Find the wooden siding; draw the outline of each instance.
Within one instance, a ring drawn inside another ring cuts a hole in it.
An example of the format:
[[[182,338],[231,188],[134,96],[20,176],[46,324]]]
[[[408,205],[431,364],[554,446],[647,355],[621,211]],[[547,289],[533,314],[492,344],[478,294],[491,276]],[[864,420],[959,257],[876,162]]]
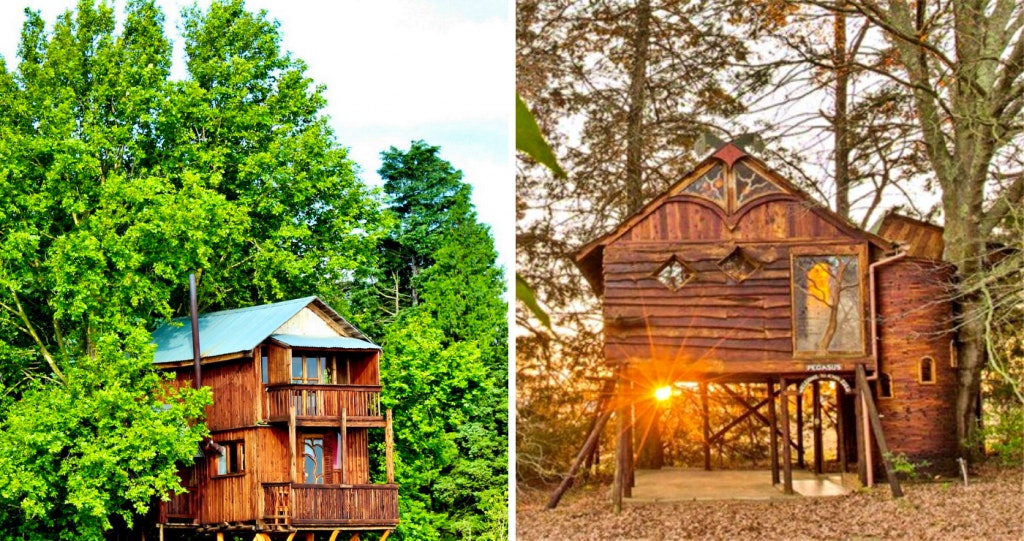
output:
[[[262,347],[267,348],[269,352],[268,362],[270,375],[269,384],[286,384],[291,382],[291,352],[290,348],[282,347],[274,344],[266,343]]]
[[[215,431],[255,425],[257,419],[257,411],[254,407],[254,401],[258,401],[261,390],[257,372],[252,359],[243,359],[203,367],[202,385],[210,387],[213,393],[213,404],[207,408],[207,425],[211,431]]]
[[[351,371],[351,383],[355,385],[380,385],[379,364],[380,352],[373,352],[371,353],[359,353],[353,355],[350,367]]]
[[[369,484],[368,430],[366,428],[348,429],[346,451],[346,483],[351,484]]]
[[[948,287],[955,271],[951,266],[938,262],[913,259],[906,259],[879,268],[877,276],[880,348],[880,370],[891,377],[892,398],[878,398],[878,408],[891,452],[905,455],[913,461],[928,460],[938,470],[949,472],[956,468],[953,460],[957,453],[955,409],[956,381],[957,370],[951,366],[951,345],[954,314]],[[934,359],[934,384],[924,384],[919,381],[919,363],[924,356]]]
[[[261,430],[255,427],[246,429],[223,431],[211,434],[215,442],[243,441],[245,445],[246,457],[245,471],[241,474],[219,477],[211,475],[216,471],[214,462],[216,453],[208,453],[204,459],[208,474],[200,484],[200,512],[198,517],[199,523],[216,523],[254,520],[260,514],[258,497],[260,493],[259,472],[261,465],[257,433]]]
[[[755,373],[804,372],[804,364],[815,362],[814,358],[794,359],[790,252],[840,253],[863,249],[864,243],[843,235],[835,226],[793,201],[773,200],[751,208],[730,231],[717,212],[692,201],[670,200],[604,250],[604,309],[606,358],[613,363],[657,358],[687,365],[691,371],[724,374],[736,372]],[[741,283],[733,283],[716,264],[738,247],[762,265]],[[673,292],[655,278],[657,270],[674,255],[696,273],[697,277]],[[866,353],[839,359],[844,369],[852,369],[853,363],[868,361]],[[862,259],[862,274],[866,273],[866,261]]]

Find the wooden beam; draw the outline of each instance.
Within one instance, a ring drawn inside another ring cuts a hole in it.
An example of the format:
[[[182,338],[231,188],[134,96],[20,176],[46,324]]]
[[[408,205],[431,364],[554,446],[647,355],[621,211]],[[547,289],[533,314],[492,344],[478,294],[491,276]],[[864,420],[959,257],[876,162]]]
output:
[[[822,409],[821,404],[820,381],[814,381],[812,385],[812,424],[814,463],[813,465],[815,474],[819,475],[823,473]]]
[[[293,399],[289,405],[289,434],[290,456],[290,483],[297,483],[297,445],[296,422],[296,407],[295,402]]]
[[[347,448],[347,408],[341,408],[340,423],[340,447],[339,451],[340,461],[340,484],[347,484],[347,476],[346,472],[347,468],[347,458],[346,454]]]
[[[868,486],[868,470],[870,469],[866,452],[866,448],[870,445],[867,440],[869,436],[866,432],[866,414],[863,401],[861,395],[860,382],[856,383],[856,393],[854,397],[855,415],[855,426],[857,446],[858,479],[862,486]]]
[[[560,484],[547,503],[546,509],[554,509],[558,504],[565,491],[572,485],[577,474],[581,463],[585,458],[591,454],[592,449],[596,447],[600,434],[613,412],[609,409],[601,413],[597,420],[593,425],[590,433],[583,447],[577,455],[567,474],[563,479]]]
[[[769,412],[770,442],[770,456],[772,480],[773,486],[778,485],[780,481],[778,446],[778,431],[776,412],[776,402],[775,383],[769,380],[768,385]]]
[[[616,514],[621,513],[622,506],[624,475],[624,461],[625,447],[623,439],[623,435],[625,431],[625,426],[624,407],[616,412],[616,457],[612,492],[613,510]]]
[[[297,532],[294,532],[294,531],[290,533],[286,540],[287,541],[293,541],[294,538]]]
[[[797,443],[797,463],[798,467],[803,468],[805,467],[805,453],[804,430],[803,399],[803,394],[798,392],[797,391],[796,397]]]
[[[782,424],[783,438],[787,442],[791,441],[790,432],[790,423],[789,400],[788,392],[787,388],[788,384],[784,376],[780,381],[781,390]],[[785,495],[793,495],[792,474],[791,453],[789,445],[783,445],[783,491]]]
[[[846,441],[849,436],[846,432],[845,421],[847,414],[844,404],[844,395],[840,385],[834,382],[836,403],[836,434],[840,467],[842,473],[847,473],[849,464],[849,458],[846,451]]]
[[[856,373],[858,383],[858,387],[862,389],[864,401],[874,434],[876,442],[879,448],[889,484],[894,498],[900,498],[904,496],[899,480],[895,474],[890,454],[888,450],[879,416],[873,400],[870,394],[863,367],[858,366]]]
[[[386,412],[385,438],[386,442],[386,476],[388,484],[394,484],[394,462],[393,458],[394,448],[394,443],[392,417],[392,410],[389,408]]]
[[[633,458],[635,449],[634,441],[635,407],[634,403],[630,403],[625,437],[626,447],[624,458],[625,462],[624,497],[632,498],[632,489],[635,485],[635,463]],[[634,384],[631,381],[630,386]]]
[[[702,381],[699,385],[701,404],[704,464],[704,468],[707,472],[711,470],[710,428],[709,409],[708,384]]]
[[[709,440],[713,443],[720,439],[731,429],[749,417],[755,415],[758,409],[768,404],[772,398],[766,398],[751,406],[748,402],[741,400],[737,401],[748,409],[731,421],[712,435]],[[728,388],[722,385],[721,388]],[[768,425],[771,426],[769,421]]]
[[[747,406],[748,408],[751,407],[744,399],[744,398],[731,389],[724,385],[719,386],[726,391],[732,398],[738,402]],[[767,426],[773,426],[773,422],[758,411],[754,411],[750,413],[758,418],[763,423]],[[794,449],[798,449],[797,443],[791,439],[788,444]],[[775,431],[777,436],[781,436],[781,429],[776,426]],[[773,390],[769,395],[774,397],[776,394]],[[772,388],[775,386],[772,383]]]
[[[340,533],[340,530],[334,530],[331,535],[329,539],[329,541],[336,541],[337,538]]]
[[[386,530],[382,536],[380,540],[381,541],[386,541],[392,531],[393,530]]]

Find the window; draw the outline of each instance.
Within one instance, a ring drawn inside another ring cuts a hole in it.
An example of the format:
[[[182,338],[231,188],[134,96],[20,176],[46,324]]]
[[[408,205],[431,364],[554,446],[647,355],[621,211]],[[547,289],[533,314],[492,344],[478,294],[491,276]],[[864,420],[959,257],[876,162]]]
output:
[[[797,353],[809,353],[820,356],[831,354],[864,354],[864,323],[859,258],[857,254],[837,255],[794,256],[792,266],[793,288],[794,347]]]
[[[245,450],[243,441],[220,442],[223,451],[214,457],[215,465],[214,476],[224,476],[244,473],[245,469]]]
[[[261,357],[261,380],[263,384],[269,384],[269,360],[268,353],[264,351]]]
[[[735,283],[739,283],[746,279],[760,268],[761,263],[747,255],[741,248],[737,247],[728,255],[717,263],[718,267]]]
[[[324,484],[324,451],[323,438],[319,436],[303,438],[304,451],[303,472],[304,482],[307,484]]]
[[[293,352],[292,363],[292,378],[291,382],[294,384],[317,384],[330,383],[327,370],[327,359],[324,355],[316,356],[314,354],[299,352]]]
[[[677,291],[690,281],[695,278],[696,274],[694,271],[673,256],[658,269],[654,275],[656,279],[669,289],[673,291]]]
[[[921,359],[919,365],[919,381],[923,384],[935,384],[935,370],[934,372],[935,365],[934,358],[925,356]]]
[[[879,373],[879,399],[888,399],[893,397],[891,376],[886,373]]]

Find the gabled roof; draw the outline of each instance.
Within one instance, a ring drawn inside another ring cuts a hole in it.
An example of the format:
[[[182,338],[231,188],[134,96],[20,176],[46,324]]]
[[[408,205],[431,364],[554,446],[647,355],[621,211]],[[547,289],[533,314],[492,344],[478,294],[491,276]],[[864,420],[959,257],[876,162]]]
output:
[[[606,234],[586,244],[575,253],[575,262],[599,296],[603,293],[603,248],[616,240],[645,218],[654,212],[670,198],[679,195],[691,195],[697,192],[690,189],[704,179],[703,175],[719,164],[731,166],[741,159],[763,172],[775,189],[780,190],[773,197],[783,196],[798,199],[810,211],[850,236],[863,239],[887,252],[893,247],[892,243],[877,235],[861,229],[833,211],[817,202],[808,194],[775,172],[760,160],[748,154],[736,144],[730,142],[723,145],[700,163],[689,173]]]
[[[200,314],[198,319],[201,357],[206,358],[248,352],[272,336],[280,328],[300,312],[308,307],[319,316],[327,318],[344,332],[332,337],[316,337],[319,345],[310,347],[326,347],[342,349],[380,349],[360,331],[327,305],[314,296],[245,308]],[[160,325],[152,332],[152,340],[158,346],[153,358],[155,364],[170,363],[191,360],[193,356],[190,318],[182,317]],[[298,346],[304,344],[301,340],[310,341],[312,337],[293,337]]]

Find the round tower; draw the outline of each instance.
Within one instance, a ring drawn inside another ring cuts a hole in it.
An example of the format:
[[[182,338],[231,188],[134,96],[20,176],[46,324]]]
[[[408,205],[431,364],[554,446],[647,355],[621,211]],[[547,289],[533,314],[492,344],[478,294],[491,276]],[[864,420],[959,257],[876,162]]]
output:
[[[956,468],[957,451],[955,404],[957,371],[954,338],[954,307],[951,286],[955,268],[944,262],[926,259],[905,258],[876,269],[876,298],[879,318],[878,335],[879,368],[874,386],[878,409],[888,446],[893,456],[903,456],[917,465],[927,460],[926,471],[950,473]]]

